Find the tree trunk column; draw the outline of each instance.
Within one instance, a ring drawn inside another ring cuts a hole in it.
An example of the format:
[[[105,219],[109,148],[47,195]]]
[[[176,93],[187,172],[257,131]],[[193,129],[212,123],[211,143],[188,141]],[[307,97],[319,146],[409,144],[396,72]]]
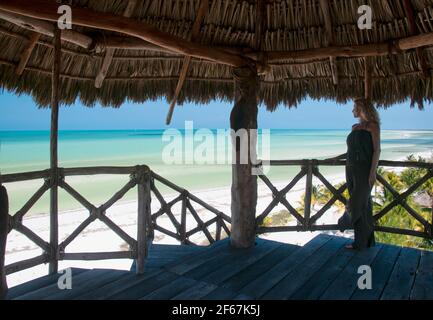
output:
[[[238,248],[248,248],[253,246],[255,241],[255,222],[257,198],[257,177],[253,172],[253,164],[256,159],[257,125],[258,103],[257,95],[258,93],[258,82],[257,71],[251,67],[233,68],[233,74],[235,82],[235,103],[230,118],[232,133],[233,163],[232,166],[232,192],[231,210],[232,214],[231,235],[231,246]]]
[[[58,120],[59,122],[60,78],[61,52],[61,32],[56,25],[54,33],[54,59],[52,69],[52,81],[51,104],[51,118],[50,141],[50,166],[51,172],[50,181],[51,183],[50,194],[50,253],[49,274],[56,274],[58,271],[58,179],[59,181],[58,172]]]

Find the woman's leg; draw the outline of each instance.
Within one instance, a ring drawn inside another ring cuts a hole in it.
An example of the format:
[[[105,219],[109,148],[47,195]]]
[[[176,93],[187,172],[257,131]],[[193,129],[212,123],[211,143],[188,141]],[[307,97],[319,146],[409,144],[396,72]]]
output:
[[[353,167],[350,165],[346,165],[345,170],[346,181],[348,190],[350,195],[352,194],[353,186]]]
[[[374,246],[376,245],[375,238],[374,229],[375,225],[375,221],[373,215],[373,204],[371,194],[371,189],[368,201],[367,213],[368,225],[370,232],[370,233],[367,246],[370,247]]]
[[[354,188],[353,190],[350,204],[352,215],[354,229],[354,233],[355,240],[353,246],[357,249],[364,249],[373,245],[374,245],[374,226],[372,214],[371,189],[368,180],[368,170],[364,170],[361,168],[357,170],[354,177]]]

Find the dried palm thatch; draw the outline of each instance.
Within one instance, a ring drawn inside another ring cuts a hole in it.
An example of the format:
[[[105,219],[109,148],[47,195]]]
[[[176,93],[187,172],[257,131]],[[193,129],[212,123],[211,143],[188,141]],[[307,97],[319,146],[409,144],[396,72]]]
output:
[[[433,0],[410,0],[414,14],[412,22],[404,0],[328,0],[329,10],[329,20],[332,24],[332,30],[326,30],[327,17],[322,8],[321,0],[262,0],[262,28],[259,32],[257,10],[259,6],[256,0],[209,0],[209,8],[201,24],[199,43],[210,46],[261,52],[278,51],[295,51],[336,46],[347,46],[384,43],[414,35],[433,32]],[[127,100],[139,102],[161,98],[172,100],[178,81],[185,56],[165,51],[127,49],[116,49],[106,77],[101,88],[95,88],[95,80],[101,69],[107,49],[104,44],[109,37],[127,37],[123,34],[85,27],[74,26],[74,30],[101,41],[99,50],[85,49],[66,41],[62,42],[61,95],[63,104],[73,104],[78,98],[85,106],[92,106],[96,103],[117,107]],[[260,101],[272,111],[279,105],[292,107],[308,96],[314,99],[326,98],[341,102],[364,94],[364,57],[338,57],[335,72],[329,58],[308,60],[284,59],[269,64],[270,71],[261,76]],[[50,74],[53,57],[52,37],[44,35],[39,37],[21,76],[16,74],[16,69],[33,33],[0,18],[0,87],[19,93],[31,94],[40,106],[48,106],[51,86]],[[409,50],[395,54],[372,57],[372,100],[379,105],[385,107],[409,99],[422,109],[422,103],[433,99],[433,84],[429,68],[433,62],[431,47],[423,47],[422,50]],[[207,103],[215,99],[229,101],[233,99],[233,83],[230,66],[206,60],[193,58],[178,99],[179,103],[188,102]],[[155,26],[160,30],[185,39],[189,39],[201,0],[138,0],[130,18]],[[73,6],[122,15],[128,4],[128,0],[73,0]],[[357,27],[358,7],[365,4],[370,5],[373,11],[373,29],[361,30]],[[334,84],[333,73],[338,72],[338,84]]]

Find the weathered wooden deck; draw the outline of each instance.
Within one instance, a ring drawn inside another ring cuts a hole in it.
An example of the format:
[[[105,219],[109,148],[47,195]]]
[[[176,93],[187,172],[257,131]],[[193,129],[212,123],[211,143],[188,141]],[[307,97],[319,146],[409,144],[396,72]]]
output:
[[[254,248],[246,250],[237,250],[230,247],[227,240],[220,241],[209,247],[176,246],[154,245],[150,251],[145,274],[140,276],[134,272],[96,269],[92,270],[73,269],[72,290],[60,291],[57,286],[58,275],[43,277],[10,289],[8,299],[179,299],[186,300],[207,299],[397,299],[433,299],[433,253],[424,251],[385,245],[379,245],[365,252],[356,252],[343,248],[349,239],[325,235],[320,235],[302,247],[258,239]],[[370,265],[373,273],[373,290],[359,290],[356,285],[360,276],[357,272],[360,265]]]

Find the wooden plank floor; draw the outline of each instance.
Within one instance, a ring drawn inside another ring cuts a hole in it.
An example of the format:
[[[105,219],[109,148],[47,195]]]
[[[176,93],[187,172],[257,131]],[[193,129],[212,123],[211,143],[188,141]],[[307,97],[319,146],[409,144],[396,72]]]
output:
[[[232,249],[227,239],[216,243],[208,247],[153,245],[149,253],[145,274],[138,276],[134,273],[135,265],[128,271],[101,269],[86,270],[73,268],[72,290],[59,290],[57,285],[58,275],[43,277],[10,289],[8,299],[86,299],[157,299],[162,300],[175,299],[179,300],[250,299],[354,299],[358,300],[433,299],[433,252],[423,251],[380,244],[369,250],[357,252],[343,248],[349,239],[322,234],[318,236],[302,247],[275,242],[258,238],[254,247],[250,249]],[[360,290],[357,285],[360,275],[357,270],[362,264],[372,267],[372,290]]]

